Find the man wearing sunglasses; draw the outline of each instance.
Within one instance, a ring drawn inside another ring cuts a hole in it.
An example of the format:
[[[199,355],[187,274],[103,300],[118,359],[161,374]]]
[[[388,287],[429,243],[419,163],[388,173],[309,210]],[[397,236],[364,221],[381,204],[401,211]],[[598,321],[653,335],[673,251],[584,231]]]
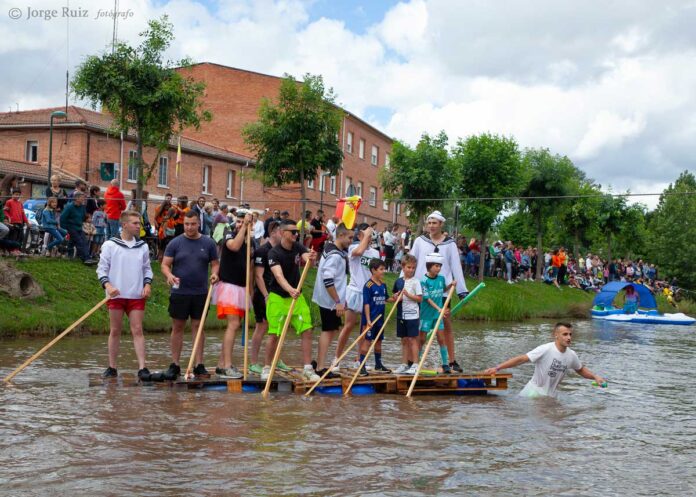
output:
[[[268,323],[268,335],[262,379],[267,379],[283,325],[288,315],[292,301],[296,298],[296,303],[290,321],[297,334],[301,337],[302,356],[304,367],[302,375],[307,381],[317,381],[320,377],[315,373],[311,364],[312,350],[312,326],[310,310],[306,301],[300,290],[296,289],[300,279],[300,265],[303,260],[305,264],[312,264],[316,259],[316,253],[309,250],[297,241],[298,230],[295,223],[289,220],[281,223],[281,242],[268,252],[268,263],[274,277],[268,288],[269,292],[266,307],[266,312]]]

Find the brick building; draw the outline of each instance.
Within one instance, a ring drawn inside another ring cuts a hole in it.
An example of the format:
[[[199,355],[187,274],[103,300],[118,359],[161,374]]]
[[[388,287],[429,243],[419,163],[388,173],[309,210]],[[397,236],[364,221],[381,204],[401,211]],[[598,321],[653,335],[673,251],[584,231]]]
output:
[[[381,229],[385,223],[396,221],[403,225],[406,220],[400,209],[392,203],[385,202],[377,177],[378,170],[388,164],[392,143],[391,138],[351,113],[344,110],[344,118],[339,137],[339,142],[345,155],[341,173],[335,177],[322,177],[319,170],[317,180],[307,182],[308,209],[314,211],[322,204],[326,213],[335,210],[336,200],[345,195],[347,186],[352,183],[357,191],[364,198],[358,218],[366,221],[378,221]],[[283,79],[277,77],[211,63],[200,63],[185,69],[182,73],[206,84],[205,107],[213,113],[213,120],[209,123],[204,123],[199,131],[185,132],[185,136],[198,139],[216,146],[250,155],[242,136],[242,129],[246,124],[257,120],[259,106],[263,98],[276,99]],[[299,185],[291,185],[281,188],[264,188],[259,182],[254,182],[245,198],[250,199],[253,207],[273,209],[279,207],[288,209],[293,217],[298,218],[301,211]]]
[[[136,187],[137,169],[128,165],[129,157],[135,155],[136,144],[134,136],[126,136],[121,140],[120,135],[111,133],[112,123],[109,115],[74,106],[68,106],[66,118],[54,118],[53,131],[52,172],[59,175],[66,186],[73,186],[76,178],[84,179],[88,184],[102,186],[102,193],[108,185],[108,180],[102,179],[101,170],[114,171],[116,177],[121,179],[121,189],[127,194]],[[160,156],[145,189],[149,194],[151,208],[168,193],[196,198],[200,195],[237,205],[244,191],[243,170],[253,164],[250,158],[186,137],[181,140],[182,155],[181,170],[178,179],[176,172],[176,146],[173,142],[168,151]],[[48,181],[49,122],[51,113],[57,110],[66,111],[64,107],[16,112],[0,113],[0,176],[15,175],[20,181],[24,197],[42,197]],[[157,157],[156,150],[145,149],[144,156],[145,163],[152,164]]]

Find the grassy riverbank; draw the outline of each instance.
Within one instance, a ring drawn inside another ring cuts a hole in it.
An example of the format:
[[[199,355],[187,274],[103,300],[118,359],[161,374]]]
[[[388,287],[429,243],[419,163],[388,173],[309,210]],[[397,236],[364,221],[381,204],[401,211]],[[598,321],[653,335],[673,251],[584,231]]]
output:
[[[37,258],[11,263],[16,267],[31,274],[45,290],[45,296],[32,300],[14,299],[0,293],[0,338],[21,335],[52,335],[66,328],[103,298],[103,292],[98,283],[94,268],[70,261]],[[501,280],[487,279],[485,288],[458,314],[457,319],[472,320],[518,321],[534,318],[560,319],[588,317],[593,295],[575,289],[565,288],[560,291],[553,286],[526,282],[510,285]],[[148,304],[144,326],[148,332],[165,332],[169,330],[170,320],[167,313],[168,301],[168,289],[159,270],[159,265],[155,263],[153,267],[155,275],[152,297]],[[105,310],[100,310],[87,319],[80,329],[81,333],[108,333],[108,316]],[[218,320],[212,311],[207,320],[206,329],[224,329],[224,322]],[[303,291],[309,302],[316,273],[312,270]],[[682,303],[679,310],[688,314],[696,314],[696,305],[692,303]],[[661,312],[676,312],[659,296],[658,300]],[[320,324],[318,308],[311,303],[314,324]],[[396,275],[387,274],[387,283],[390,290]],[[468,289],[473,289],[478,282],[467,278]]]

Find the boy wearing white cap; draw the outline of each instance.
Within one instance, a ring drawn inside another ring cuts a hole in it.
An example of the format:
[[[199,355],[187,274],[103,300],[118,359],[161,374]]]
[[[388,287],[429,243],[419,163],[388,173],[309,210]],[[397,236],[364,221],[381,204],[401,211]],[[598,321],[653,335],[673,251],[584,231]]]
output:
[[[426,264],[426,255],[438,252],[442,258],[440,275],[444,278],[447,285],[454,281],[456,282],[456,291],[459,298],[465,297],[468,293],[461,265],[459,252],[455,240],[443,233],[445,217],[437,210],[428,215],[425,232],[415,240],[410,253],[416,257],[417,263],[415,277],[422,281],[427,271]],[[450,368],[456,372],[462,372],[462,369],[456,360],[451,316],[447,313],[444,318],[444,339],[448,349],[449,363]]]
[[[423,294],[420,311],[420,341],[421,351],[426,339],[426,334],[434,330],[436,324],[442,311],[442,307],[445,299],[444,296],[445,291],[455,283],[446,284],[445,279],[440,273],[443,265],[443,258],[441,254],[437,253],[431,253],[426,256],[426,264],[427,272],[421,280],[421,285]],[[447,374],[451,372],[450,362],[448,359],[448,352],[444,334],[444,322],[440,321],[437,331],[437,338],[440,349],[443,373]],[[445,316],[449,316],[449,308],[444,313]]]

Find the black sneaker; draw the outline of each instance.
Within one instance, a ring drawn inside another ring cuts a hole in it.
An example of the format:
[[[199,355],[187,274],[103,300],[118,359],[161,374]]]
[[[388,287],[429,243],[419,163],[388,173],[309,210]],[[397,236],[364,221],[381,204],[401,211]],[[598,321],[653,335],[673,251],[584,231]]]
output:
[[[108,367],[102,374],[102,378],[114,378],[118,376],[118,374],[117,369],[110,367]]]
[[[181,372],[181,370],[180,366],[174,363],[171,363],[168,369],[164,372],[164,376],[165,380],[173,381],[177,379],[179,376]]]
[[[381,365],[375,367],[374,370],[374,371],[382,373],[387,374],[392,372],[393,371],[387,368],[382,364],[379,364]]]
[[[443,364],[442,367],[442,373],[445,374],[450,374],[452,371],[449,365]]]
[[[225,370],[224,368],[216,367],[215,370],[215,374],[219,376],[225,374]]]
[[[340,378],[340,375],[336,374],[332,372],[328,372],[325,377],[324,379],[329,379]],[[327,371],[328,367],[316,372],[320,377],[324,375]]]
[[[317,371],[317,368],[318,364],[316,360],[312,360],[310,364],[311,364],[312,368],[316,371]],[[320,375],[323,373],[316,372]]]
[[[151,374],[150,372],[147,368],[143,368],[138,371],[137,375],[140,381],[150,381]]]
[[[369,374],[366,368],[364,366],[360,369],[359,374],[359,376],[368,376]]]
[[[209,372],[208,372],[205,367],[203,363],[196,365],[193,370],[193,374],[196,376],[210,376]]]
[[[449,364],[449,365],[452,370],[453,371],[457,373],[463,373],[463,370],[456,360]]]

